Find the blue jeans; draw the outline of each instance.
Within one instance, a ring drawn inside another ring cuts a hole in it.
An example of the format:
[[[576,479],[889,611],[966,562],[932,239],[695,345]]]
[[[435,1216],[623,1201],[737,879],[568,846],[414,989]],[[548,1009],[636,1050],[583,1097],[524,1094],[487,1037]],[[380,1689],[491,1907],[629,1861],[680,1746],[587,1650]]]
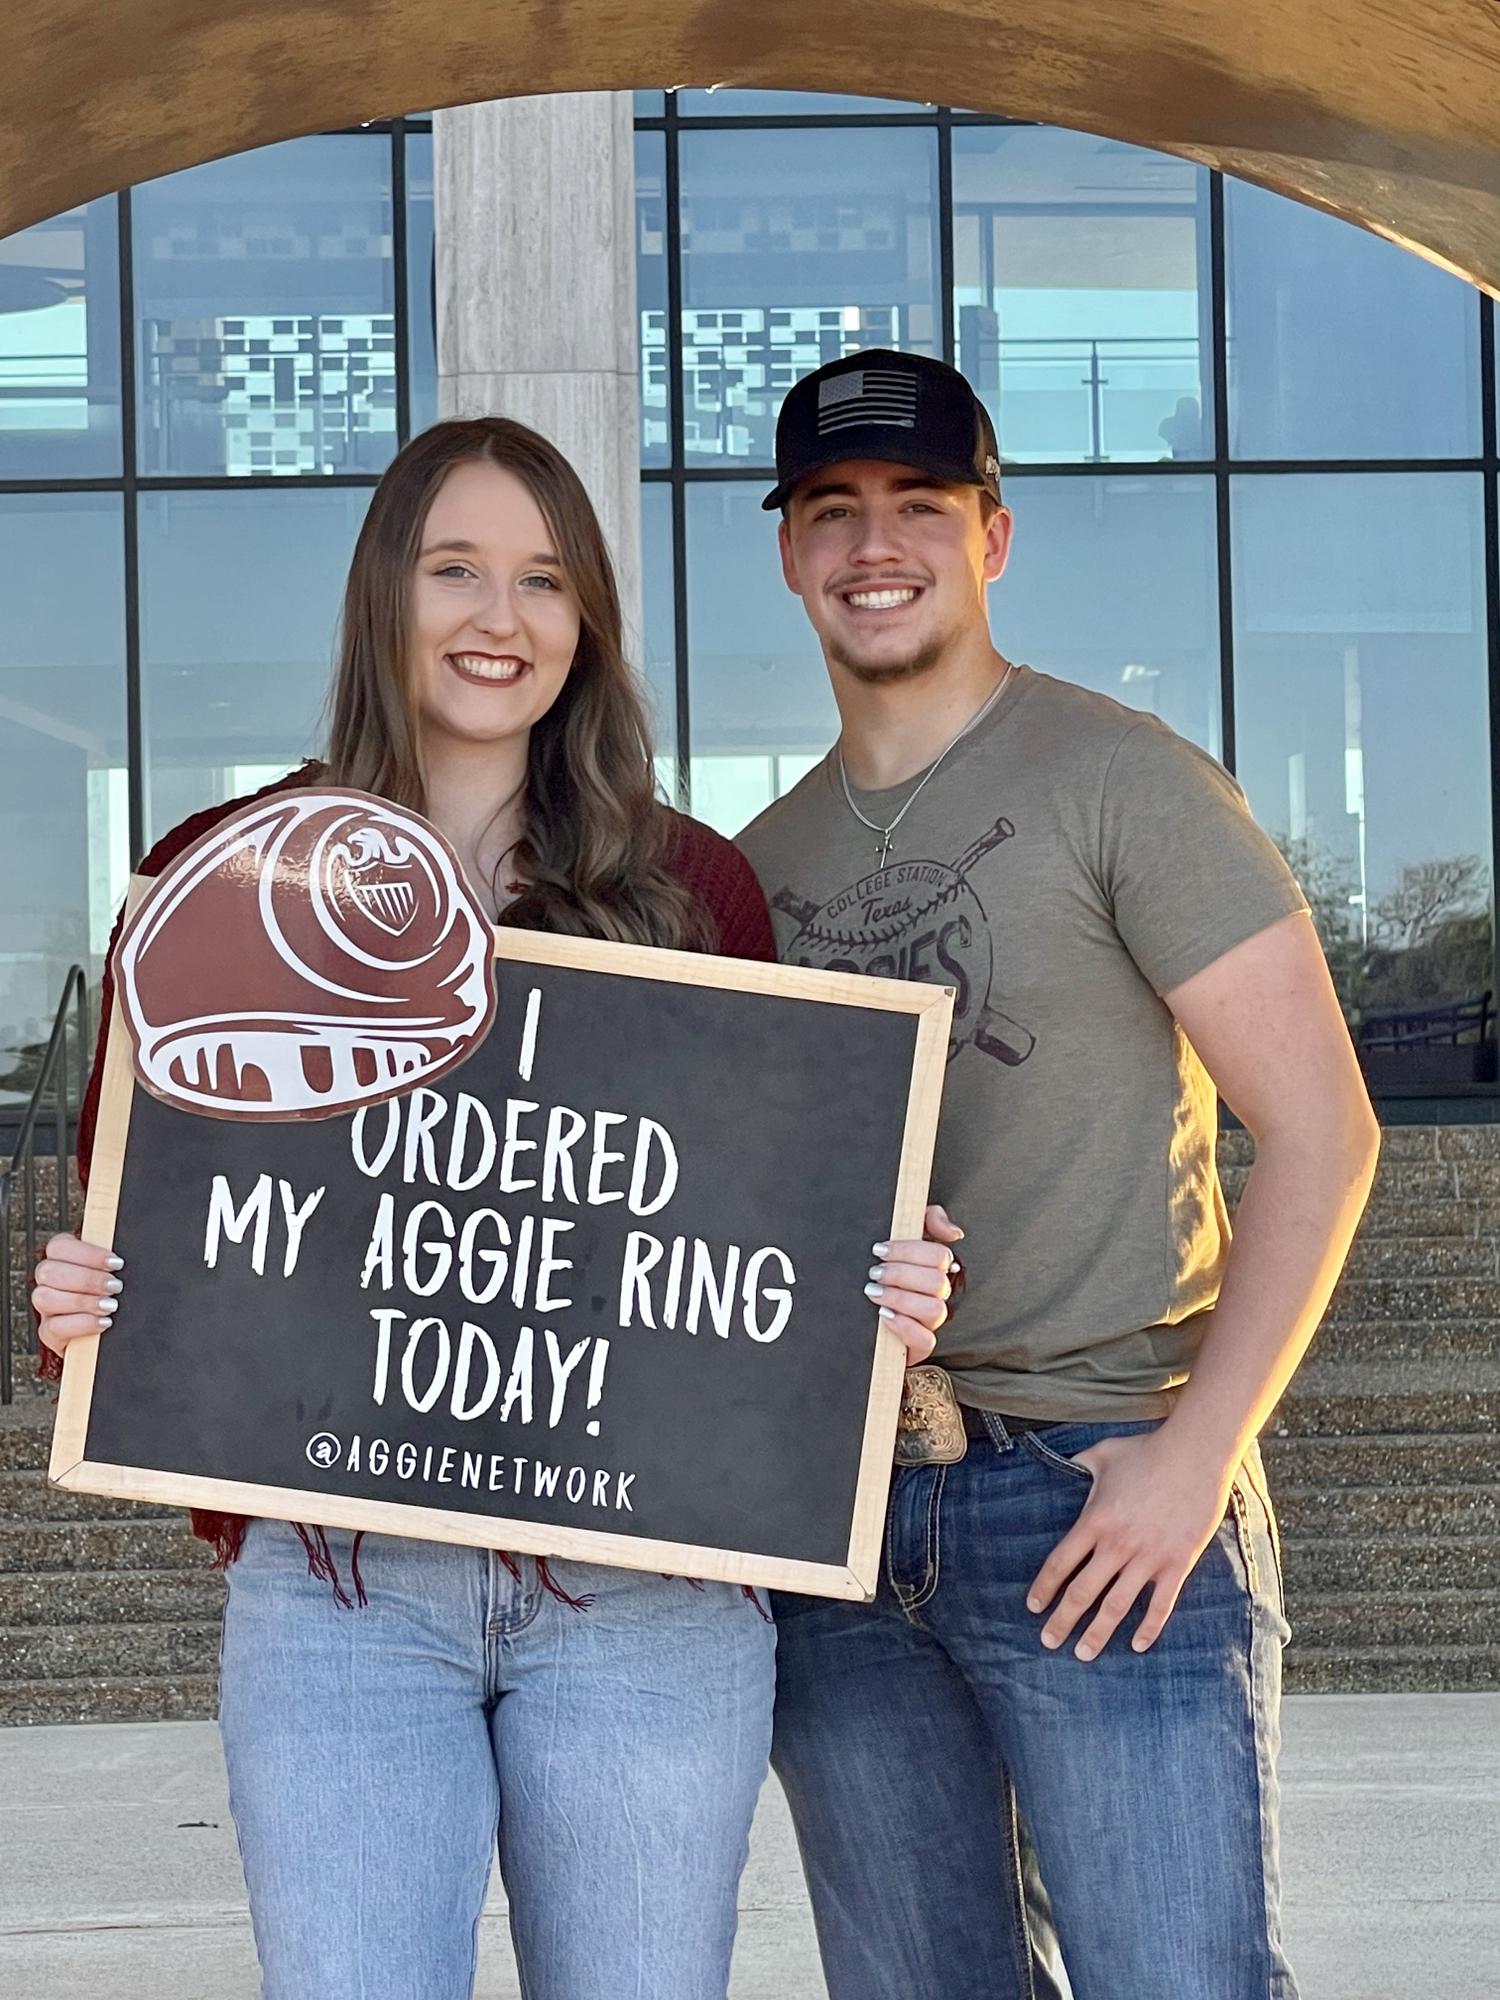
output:
[[[1256,1453],[1236,1486],[1228,1516],[1185,1584],[1175,1612],[1151,1651],[1130,1651],[1139,1606],[1092,1663],[1043,1648],[1025,1593],[1047,1554],[1081,1513],[1091,1475],[1071,1459],[1101,1439],[1151,1430],[1153,1423],[1071,1424],[1013,1438],[990,1419],[991,1441],[975,1441],[957,1464],[898,1471],[888,1514],[885,1573],[875,1602],[857,1606],[777,1593],[778,1691],[773,1759],[795,1817],[832,2000],[1025,2000],[1054,1992],[1052,1944],[1026,1924],[1027,1910],[1050,1910],[1075,2000],[1297,2000],[1280,1939],[1275,1760],[1284,1621],[1275,1528]],[[1033,1853],[1047,1894],[1039,1903],[1023,1879]]]
[[[593,1603],[575,1610],[544,1591],[530,1559],[516,1558],[520,1582],[489,1552],[369,1534],[360,1549],[367,1608],[341,1609],[289,1525],[256,1521],[231,1568],[221,1655],[221,1731],[266,2000],[468,2000],[474,1979],[478,1925],[497,1834],[522,1989],[528,2000],[724,2000],[749,1829],[769,1758],[775,1628],[739,1588],[559,1561],[550,1566],[560,1587]],[[327,1538],[347,1583],[351,1536],[330,1530]]]

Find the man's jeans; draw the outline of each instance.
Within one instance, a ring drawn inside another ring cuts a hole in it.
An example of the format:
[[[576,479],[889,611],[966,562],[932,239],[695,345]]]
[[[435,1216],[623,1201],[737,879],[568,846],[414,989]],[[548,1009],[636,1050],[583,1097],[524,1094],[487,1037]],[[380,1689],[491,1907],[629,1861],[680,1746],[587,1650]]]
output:
[[[1070,1459],[1100,1440],[1153,1429],[1153,1423],[1071,1424],[1012,1439],[991,1419],[992,1442],[974,1441],[960,1463],[898,1471],[889,1510],[884,1580],[870,1606],[777,1593],[778,1693],[773,1759],[796,1820],[832,2000],[1018,2000],[1054,1993],[1047,1939],[1030,1946],[1022,1908],[1046,1908],[1022,1881],[1034,1852],[1075,2000],[1295,2000],[1296,1988],[1282,1950],[1278,1910],[1276,1753],[1283,1616],[1275,1530],[1256,1453],[1236,1486],[1229,1515],[1189,1578],[1163,1635],[1144,1655],[1129,1650],[1140,1605],[1093,1662],[1078,1662],[1069,1646],[1049,1653],[1024,1597],[1045,1557],[1080,1514],[1091,1476]]]
[[[230,1576],[221,1658],[221,1728],[266,2000],[467,2000],[473,1984],[479,1920],[496,1834],[526,2000],[724,2000],[749,1828],[769,1756],[775,1629],[739,1588],[559,1561],[551,1569],[561,1588],[594,1601],[575,1610],[541,1589],[533,1561],[518,1557],[519,1584],[491,1553],[370,1534],[360,1548],[368,1608],[340,1609],[328,1582],[309,1576],[305,1550],[291,1526],[256,1521]],[[327,1538],[347,1585],[351,1536],[330,1530]]]

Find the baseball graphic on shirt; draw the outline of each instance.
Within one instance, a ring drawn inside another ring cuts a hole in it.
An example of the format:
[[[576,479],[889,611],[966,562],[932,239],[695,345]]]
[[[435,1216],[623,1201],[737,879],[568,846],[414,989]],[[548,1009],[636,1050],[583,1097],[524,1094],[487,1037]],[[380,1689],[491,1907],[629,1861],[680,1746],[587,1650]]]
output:
[[[1013,823],[1000,817],[952,864],[930,859],[889,862],[819,906],[782,889],[772,900],[772,909],[801,926],[781,955],[786,962],[807,967],[953,985],[955,998],[948,1060],[968,1045],[1012,1068],[1025,1062],[1035,1048],[1035,1034],[992,1004],[993,952],[991,925],[969,877],[977,862],[1014,835]]]
[[[491,926],[448,842],[420,815],[358,791],[314,787],[258,800],[217,825],[155,880],[124,928],[113,968],[138,1080],[151,1094],[189,1111],[224,1118],[276,1120],[323,1118],[381,1101],[438,1078],[461,1063],[488,1033],[496,1003]]]

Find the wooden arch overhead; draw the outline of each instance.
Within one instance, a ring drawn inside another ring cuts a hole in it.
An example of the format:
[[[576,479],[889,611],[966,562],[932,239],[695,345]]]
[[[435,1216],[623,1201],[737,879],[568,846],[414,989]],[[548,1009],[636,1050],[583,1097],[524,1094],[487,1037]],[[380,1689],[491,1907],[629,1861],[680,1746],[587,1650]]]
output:
[[[8,0],[0,81],[0,235],[125,185],[302,133],[415,110],[518,94],[721,83],[932,99],[1085,130],[1177,153],[1349,218],[1500,294],[1500,4],[1495,0],[1025,0],[869,0],[810,12],[804,0],[135,0]]]

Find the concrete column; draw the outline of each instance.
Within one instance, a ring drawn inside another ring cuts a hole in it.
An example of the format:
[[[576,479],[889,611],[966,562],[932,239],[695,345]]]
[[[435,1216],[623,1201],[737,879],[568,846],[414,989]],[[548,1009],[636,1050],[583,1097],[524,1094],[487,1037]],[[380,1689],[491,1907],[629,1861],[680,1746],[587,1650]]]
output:
[[[621,92],[514,98],[440,111],[434,117],[437,340],[440,412],[445,417],[495,413],[515,417],[547,435],[571,459],[593,500],[616,562],[631,656],[640,661],[642,634],[632,96]]]

